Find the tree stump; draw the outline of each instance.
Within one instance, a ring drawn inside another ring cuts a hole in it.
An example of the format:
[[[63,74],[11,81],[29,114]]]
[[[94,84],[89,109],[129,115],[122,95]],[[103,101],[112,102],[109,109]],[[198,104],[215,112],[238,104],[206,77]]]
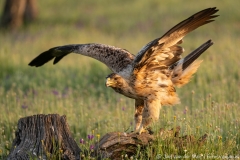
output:
[[[36,115],[28,117],[22,118],[18,122],[18,127],[15,133],[15,138],[12,144],[12,148],[8,157],[9,160],[18,160],[22,159],[24,160],[37,158],[41,157],[43,159],[56,159],[60,157],[62,159],[80,159],[80,153],[81,151],[77,144],[71,136],[71,134],[65,116],[60,116],[56,114],[52,114],[48,115]]]

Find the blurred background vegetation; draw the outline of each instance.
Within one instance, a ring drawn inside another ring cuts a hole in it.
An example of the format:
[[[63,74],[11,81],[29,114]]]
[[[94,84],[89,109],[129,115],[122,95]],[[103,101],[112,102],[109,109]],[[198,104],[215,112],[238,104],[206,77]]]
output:
[[[17,120],[22,117],[37,114],[47,114],[51,113],[66,114],[70,126],[76,140],[83,138],[93,130],[101,135],[111,131],[123,131],[132,126],[134,104],[132,100],[118,94],[104,86],[105,78],[111,72],[108,68],[99,62],[90,58],[74,54],[68,56],[55,66],[49,63],[39,68],[34,68],[27,65],[32,59],[42,52],[53,47],[67,44],[102,43],[124,48],[135,54],[148,42],[163,35],[169,29],[184,19],[201,10],[210,7],[216,7],[220,10],[215,22],[206,25],[189,34],[184,40],[185,55],[196,48],[209,39],[215,43],[199,58],[204,60],[197,73],[189,84],[177,90],[182,102],[179,106],[163,107],[160,120],[161,127],[172,126],[174,116],[177,116],[178,124],[187,132],[194,132],[196,127],[200,128],[200,133],[212,133],[212,137],[222,136],[224,141],[230,137],[228,132],[232,133],[232,139],[239,144],[239,130],[240,76],[239,46],[240,42],[240,18],[239,1],[221,1],[217,0],[207,1],[196,1],[170,0],[166,1],[154,0],[147,1],[143,0],[134,0],[130,1],[124,0],[104,0],[100,1],[92,0],[71,1],[59,0],[42,0],[37,2],[38,15],[36,20],[31,23],[24,23],[20,28],[12,30],[1,28],[0,37],[0,106],[1,113],[0,121],[3,138],[0,138],[0,150],[10,143],[14,137],[13,132],[16,128]],[[4,1],[0,1],[0,9],[4,9]],[[215,132],[217,126],[220,132]],[[208,128],[212,125],[216,128]],[[4,10],[0,10],[1,15]]]

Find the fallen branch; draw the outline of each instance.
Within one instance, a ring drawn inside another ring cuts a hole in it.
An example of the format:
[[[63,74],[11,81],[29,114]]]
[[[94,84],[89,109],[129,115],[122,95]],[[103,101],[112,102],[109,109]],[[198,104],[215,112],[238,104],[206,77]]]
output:
[[[156,141],[160,139],[166,143],[164,144],[168,144],[172,143],[180,150],[184,150],[184,148],[191,145],[200,147],[199,146],[203,145],[207,138],[207,134],[206,134],[197,140],[193,135],[188,135],[180,137],[179,136],[180,132],[180,128],[179,126],[175,128],[170,130],[160,129],[159,133],[153,134],[152,132],[148,133],[143,133],[140,135],[136,133],[128,133],[116,132],[108,133],[101,138],[99,142],[95,144],[94,153],[93,151],[92,157],[96,157],[99,159],[107,158],[114,159],[122,159],[126,156],[129,157],[133,156],[137,154],[137,151],[140,152],[144,153],[144,150],[148,147],[155,143],[157,143]]]

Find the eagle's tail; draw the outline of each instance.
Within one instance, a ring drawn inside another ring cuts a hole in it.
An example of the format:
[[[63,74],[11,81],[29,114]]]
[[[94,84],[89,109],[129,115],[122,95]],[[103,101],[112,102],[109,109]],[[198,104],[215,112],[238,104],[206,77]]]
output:
[[[189,82],[193,74],[196,72],[202,61],[203,60],[196,60],[200,55],[210,47],[213,43],[211,40],[209,40],[203,44],[195,50],[189,54],[184,58],[180,60],[171,66],[171,68],[173,71],[172,77],[172,81],[175,86],[180,87],[184,85]]]

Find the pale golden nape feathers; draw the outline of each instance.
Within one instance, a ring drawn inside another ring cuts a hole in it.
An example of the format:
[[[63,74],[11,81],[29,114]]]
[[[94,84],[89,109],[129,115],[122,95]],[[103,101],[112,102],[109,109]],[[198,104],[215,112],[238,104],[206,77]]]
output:
[[[173,71],[172,77],[172,81],[174,86],[181,87],[189,82],[194,73],[196,73],[196,72],[203,60],[196,60],[184,70],[182,68],[182,64],[175,67]]]

